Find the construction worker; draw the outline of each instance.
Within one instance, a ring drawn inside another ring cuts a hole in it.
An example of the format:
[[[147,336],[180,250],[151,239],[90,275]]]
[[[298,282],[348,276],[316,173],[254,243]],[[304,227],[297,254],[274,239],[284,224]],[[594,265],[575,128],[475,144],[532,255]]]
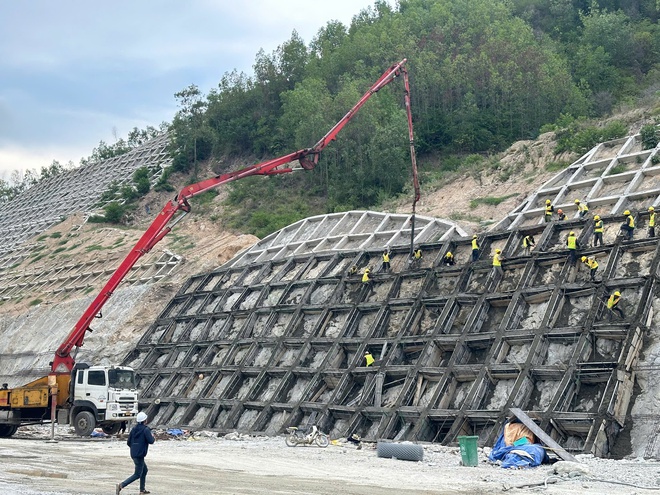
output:
[[[414,249],[410,260],[410,264],[414,267],[418,267],[421,263],[422,257],[422,253],[421,249],[418,247]]]
[[[545,203],[545,222],[551,222],[552,220],[552,216],[554,212],[554,207],[552,204],[550,199],[547,199]]]
[[[388,272],[390,268],[390,254],[388,250],[383,251],[382,260],[382,271],[384,272]]]
[[[575,265],[577,261],[577,252],[579,248],[579,244],[576,236],[574,231],[570,231],[570,232],[567,238],[566,244],[568,248],[570,257],[570,261],[571,265]]]
[[[535,240],[533,236],[528,234],[529,235],[524,236],[522,240],[523,254],[525,256],[529,256],[531,252],[532,247],[536,246],[535,245]]]
[[[588,205],[585,203],[581,203],[580,199],[575,199],[575,203],[579,213],[579,218],[581,219],[585,217],[588,212]]]
[[[655,237],[655,215],[654,208],[655,207],[651,206],[648,208],[649,214],[648,235],[649,239]]]
[[[596,282],[595,277],[597,270],[599,265],[595,258],[589,258],[586,256],[582,256],[581,260],[590,270],[590,278],[592,282]]]
[[[559,209],[557,210],[558,220],[562,221],[566,219],[566,216],[562,209]]]
[[[626,234],[627,240],[632,240],[634,232],[635,226],[634,218],[629,210],[625,210],[623,214],[626,218],[624,223],[621,228]]]
[[[502,251],[498,248],[499,249],[495,249],[495,253],[492,260],[493,269],[494,277],[498,274],[502,276],[503,276],[503,270],[501,265],[502,259],[501,255]]]
[[[471,245],[472,247],[472,262],[476,262],[478,259],[480,255],[480,248],[478,244],[478,237],[475,233],[472,237]]]
[[[454,256],[451,252],[452,251],[448,251],[443,258],[443,264],[447,266],[451,266],[455,265],[455,261]]]
[[[364,355],[365,362],[365,366],[368,367],[372,366],[375,361],[375,360],[371,353],[367,350]]]
[[[594,223],[594,242],[593,244],[595,248],[599,242],[602,247],[603,243],[603,222],[598,214],[593,217]]]
[[[369,277],[370,272],[370,268],[366,268],[362,276],[362,281],[363,285],[369,285],[371,282],[370,275]]]
[[[608,314],[608,320],[611,320],[613,314],[615,310],[623,320],[625,316],[622,310],[618,306],[621,298],[621,294],[618,290],[611,294],[607,301],[607,307],[610,311]]]
[[[348,277],[357,275],[358,271],[358,269],[357,265],[353,265],[349,270],[348,273]]]

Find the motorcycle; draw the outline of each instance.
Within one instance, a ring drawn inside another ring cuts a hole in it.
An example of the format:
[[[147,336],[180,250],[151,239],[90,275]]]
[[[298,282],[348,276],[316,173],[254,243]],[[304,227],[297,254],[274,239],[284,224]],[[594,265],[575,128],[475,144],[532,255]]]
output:
[[[320,431],[315,425],[305,427],[286,427],[287,435],[285,438],[285,442],[287,446],[292,447],[299,445],[310,445],[315,444],[323,449],[329,445],[329,440],[328,436]]]

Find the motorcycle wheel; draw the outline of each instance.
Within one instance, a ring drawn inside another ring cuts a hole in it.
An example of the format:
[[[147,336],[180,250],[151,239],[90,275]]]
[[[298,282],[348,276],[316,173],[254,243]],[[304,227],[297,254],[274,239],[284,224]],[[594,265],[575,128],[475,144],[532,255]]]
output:
[[[315,441],[318,446],[322,448],[326,448],[329,444],[329,440],[327,435],[323,434],[319,434],[316,438]]]
[[[291,434],[285,437],[285,441],[286,445],[290,447],[294,447],[298,445],[295,435]]]

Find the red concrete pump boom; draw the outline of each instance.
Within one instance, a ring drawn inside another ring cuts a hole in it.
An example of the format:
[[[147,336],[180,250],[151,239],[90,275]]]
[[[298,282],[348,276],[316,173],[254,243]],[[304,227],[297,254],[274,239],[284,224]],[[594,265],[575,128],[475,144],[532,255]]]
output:
[[[405,100],[408,119],[415,189],[415,202],[420,198],[415,164],[408,78],[404,66],[406,59],[402,61],[391,66],[369,89],[353,107],[313,147],[301,150],[233,172],[221,175],[187,186],[166,204],[83,314],[56,352],[54,360],[51,364],[52,373],[70,373],[76,361],[71,354],[74,347],[82,347],[87,330],[92,331],[90,326],[94,318],[100,315],[104,305],[138,260],[147,253],[170,232],[175,225],[191,210],[188,199],[220,185],[246,177],[257,175],[272,175],[292,172],[294,168],[282,166],[297,161],[304,169],[311,170],[318,163],[321,151],[334,140],[343,127],[347,124],[372,95],[403,73],[405,84]],[[170,223],[179,210],[184,213]]]

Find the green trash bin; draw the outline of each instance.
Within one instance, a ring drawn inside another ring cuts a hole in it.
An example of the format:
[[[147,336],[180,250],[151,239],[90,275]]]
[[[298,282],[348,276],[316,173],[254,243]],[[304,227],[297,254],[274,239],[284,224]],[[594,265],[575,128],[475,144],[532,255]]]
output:
[[[458,438],[460,450],[462,461],[463,466],[471,466],[473,467],[478,466],[478,454],[477,450],[478,436],[459,436]]]

